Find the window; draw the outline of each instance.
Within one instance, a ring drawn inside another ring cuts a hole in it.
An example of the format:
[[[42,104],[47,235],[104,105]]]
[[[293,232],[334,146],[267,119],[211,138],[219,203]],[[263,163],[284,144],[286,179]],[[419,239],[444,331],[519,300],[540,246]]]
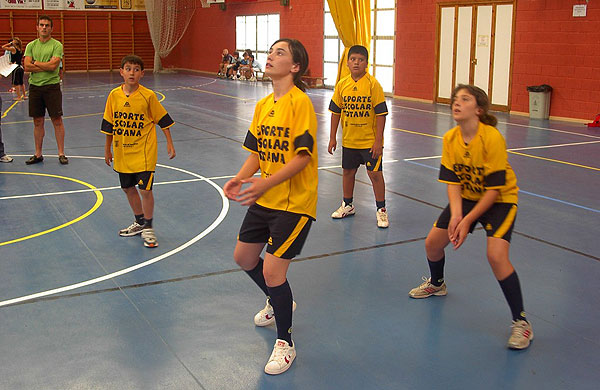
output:
[[[376,77],[382,86],[384,91],[389,94],[393,93],[394,77],[395,17],[396,13],[395,6],[395,0],[371,0],[371,28],[372,40],[370,45],[369,72]],[[325,9],[324,32],[324,67],[323,71],[326,86],[333,87],[336,81],[338,64],[344,50],[344,46],[339,37],[331,15],[327,0],[324,0]]]
[[[268,51],[271,45],[280,38],[279,34],[280,30],[280,14],[268,14],[266,15],[249,15],[236,17],[236,50],[242,55],[243,51],[250,49],[253,53],[256,60],[264,67]]]

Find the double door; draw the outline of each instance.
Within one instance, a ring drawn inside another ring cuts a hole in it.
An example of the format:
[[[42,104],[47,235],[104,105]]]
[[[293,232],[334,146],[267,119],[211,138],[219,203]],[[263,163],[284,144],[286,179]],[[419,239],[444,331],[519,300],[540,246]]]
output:
[[[515,6],[513,1],[491,1],[486,2],[451,4],[446,3],[438,5],[437,19],[438,23],[437,54],[436,101],[449,103],[452,89],[458,84],[473,84],[487,92],[493,109],[508,111],[510,103],[510,91],[513,48],[513,34]]]

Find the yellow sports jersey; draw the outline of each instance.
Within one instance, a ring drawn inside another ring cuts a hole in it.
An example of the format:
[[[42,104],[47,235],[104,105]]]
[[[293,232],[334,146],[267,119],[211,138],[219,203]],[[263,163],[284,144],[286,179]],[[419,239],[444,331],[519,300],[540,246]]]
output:
[[[267,208],[286,211],[311,216],[314,220],[316,216],[318,178],[318,159],[316,139],[317,123],[315,112],[312,103],[306,94],[295,86],[275,103],[273,93],[257,102],[252,122],[248,131],[243,147],[249,151],[258,155],[260,164],[261,177],[266,178],[280,170],[301,151],[305,151],[312,156],[310,163],[298,173],[289,179],[268,190],[255,203]]]
[[[335,114],[341,115],[341,119],[343,134],[342,146],[349,148],[364,149],[371,148],[375,140],[376,128],[376,116],[387,115],[388,111],[383,90],[378,81],[368,73],[355,82],[350,74],[339,81],[335,87],[334,93],[329,107],[329,111]]]
[[[439,177],[439,181],[450,184],[461,184],[463,198],[475,201],[479,200],[487,189],[494,189],[500,191],[495,203],[518,203],[518,190],[516,177],[507,159],[506,145],[503,137],[495,127],[484,124],[480,122],[477,133],[467,146],[463,140],[459,125],[448,131],[443,137],[443,150]]]
[[[147,171],[155,171],[157,159],[157,148],[156,123],[163,129],[171,127],[174,123],[170,116],[158,100],[153,91],[139,85],[138,89],[129,96],[125,94],[120,86],[111,91],[107,100],[101,128],[102,133],[113,136],[114,170],[121,173],[133,173]]]

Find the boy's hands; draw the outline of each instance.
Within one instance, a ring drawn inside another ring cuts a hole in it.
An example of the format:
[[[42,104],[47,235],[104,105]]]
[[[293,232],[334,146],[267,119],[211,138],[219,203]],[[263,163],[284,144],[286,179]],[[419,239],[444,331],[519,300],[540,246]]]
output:
[[[382,154],[383,144],[383,140],[378,140],[376,139],[373,145],[370,150],[370,151],[372,154],[372,158],[375,159],[379,158]]]
[[[176,153],[173,145],[168,143],[167,146],[167,150],[169,157],[169,159],[173,159],[176,155]]]
[[[328,147],[328,152],[329,154],[333,154],[333,151],[335,151],[337,147],[337,141],[334,137],[334,139],[330,139]]]
[[[110,166],[113,159],[111,150],[105,150],[105,161],[106,165]]]

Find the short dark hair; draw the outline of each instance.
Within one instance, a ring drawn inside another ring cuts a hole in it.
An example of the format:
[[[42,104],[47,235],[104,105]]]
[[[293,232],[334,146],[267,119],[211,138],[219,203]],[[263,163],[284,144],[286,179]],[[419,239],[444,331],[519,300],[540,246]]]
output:
[[[40,20],[48,20],[50,22],[50,26],[53,27],[53,21],[51,17],[47,15],[43,14],[39,16],[37,20],[37,25],[39,25]]]
[[[348,56],[348,60],[352,54],[358,54],[362,55],[368,60],[369,54],[368,56],[368,51],[364,46],[360,45],[354,45],[349,49]]]
[[[123,69],[125,65],[125,64],[130,63],[130,64],[139,65],[141,68],[141,70],[144,70],[144,65],[143,61],[139,56],[132,54],[131,54],[122,58],[120,68]]]

